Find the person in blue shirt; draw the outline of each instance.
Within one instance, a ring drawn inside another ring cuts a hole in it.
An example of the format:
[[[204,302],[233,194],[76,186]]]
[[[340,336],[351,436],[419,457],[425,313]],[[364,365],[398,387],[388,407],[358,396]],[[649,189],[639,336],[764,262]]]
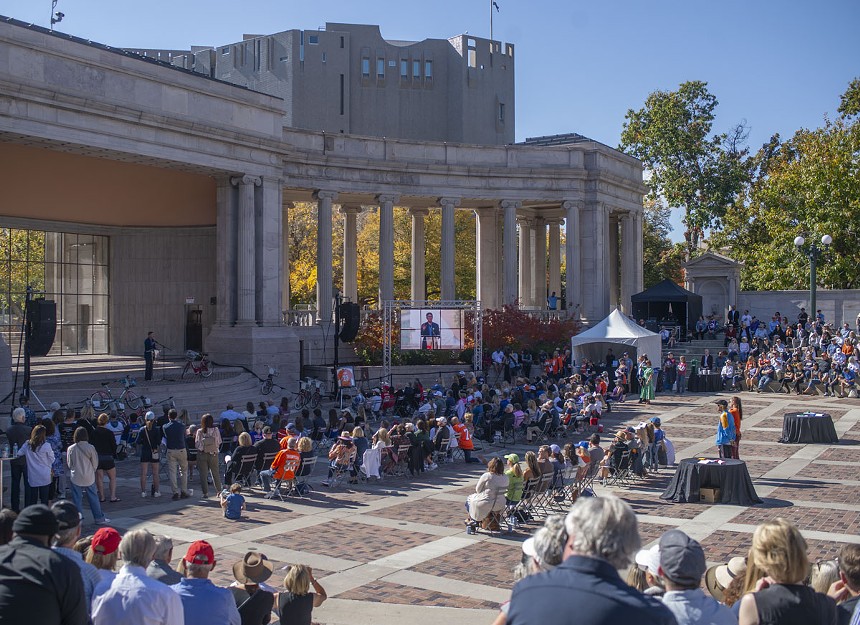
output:
[[[241,618],[232,593],[229,589],[216,587],[208,578],[216,563],[212,546],[206,541],[198,540],[190,545],[184,559],[187,576],[180,582],[170,586],[181,598],[185,625],[209,625],[213,624],[234,625],[241,625]]]
[[[221,492],[220,499],[221,506],[224,511],[225,518],[237,520],[241,517],[241,512],[246,508],[245,503],[245,499],[241,494],[241,485],[237,483],[233,483],[230,488],[230,495],[225,492]]]

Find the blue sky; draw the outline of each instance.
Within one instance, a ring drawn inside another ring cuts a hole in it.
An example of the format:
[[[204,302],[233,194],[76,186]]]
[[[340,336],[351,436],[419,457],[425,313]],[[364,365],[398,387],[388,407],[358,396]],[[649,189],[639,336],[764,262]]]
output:
[[[749,145],[755,150],[776,131],[787,138],[798,128],[819,126],[825,114],[835,115],[841,93],[853,77],[860,76],[860,0],[824,0],[817,2],[790,0],[722,0],[714,3],[697,0],[608,0],[585,2],[555,0],[497,0],[502,11],[494,14],[494,38],[516,44],[516,138],[575,131],[612,146],[617,146],[626,110],[640,107],[649,92],[657,89],[672,90],[685,80],[705,80],[718,99],[716,130],[722,130],[744,119],[750,128]],[[266,34],[292,28],[317,29],[327,21],[379,24],[386,39],[444,38],[466,32],[489,37],[489,0],[432,0],[421,2],[402,0],[329,0],[311,3],[294,0],[143,0],[59,0],[57,8],[66,15],[56,29],[116,47],[183,48],[193,45],[218,45],[240,40],[243,33]],[[51,0],[0,0],[0,14],[47,26],[51,8]]]

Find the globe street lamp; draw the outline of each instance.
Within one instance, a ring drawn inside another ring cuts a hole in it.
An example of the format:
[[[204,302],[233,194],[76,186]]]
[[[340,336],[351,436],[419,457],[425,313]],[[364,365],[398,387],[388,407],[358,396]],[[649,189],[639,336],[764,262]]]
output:
[[[821,237],[821,248],[814,242],[804,249],[806,242],[803,236],[799,236],[794,239],[794,243],[800,253],[808,257],[810,264],[810,312],[813,320],[817,320],[816,295],[816,266],[817,262],[824,252],[832,243],[832,237],[826,234]]]

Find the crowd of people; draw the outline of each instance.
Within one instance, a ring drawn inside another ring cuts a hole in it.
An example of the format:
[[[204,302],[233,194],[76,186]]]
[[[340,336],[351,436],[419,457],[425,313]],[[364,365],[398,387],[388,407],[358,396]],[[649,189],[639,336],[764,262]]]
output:
[[[857,328],[852,329],[846,321],[840,328],[826,323],[820,309],[813,318],[802,308],[794,323],[776,311],[769,322],[757,319],[746,310],[743,314],[731,307],[724,330],[724,349],[713,355],[706,349],[700,361],[703,371],[719,373],[724,389],[764,392],[770,391],[814,395],[820,391],[826,396],[844,398],[857,396],[857,375],[860,370],[860,345]],[[701,328],[709,324],[701,317],[696,324],[695,336],[700,337],[710,332]]]
[[[678,529],[667,530],[653,547],[642,551],[636,516],[629,504],[611,495],[598,498],[580,498],[566,515],[552,515],[522,546],[522,561],[513,572],[516,580],[510,601],[504,604],[494,625],[613,625],[626,622],[648,625],[855,625],[860,619],[860,545],[844,544],[835,560],[810,564],[807,545],[798,528],[780,517],[757,526],[748,552],[722,565],[707,567],[703,545]],[[630,567],[626,582],[618,572]]]
[[[64,625],[114,625],[121,623],[172,625],[265,625],[271,622],[293,625],[311,625],[312,611],[326,600],[326,591],[314,577],[311,567],[303,564],[291,564],[278,571],[284,580],[276,586],[267,583],[276,572],[272,562],[259,551],[250,551],[231,565],[234,581],[228,588],[216,586],[209,577],[218,564],[213,546],[205,540],[193,541],[173,569],[173,542],[170,537],[150,534],[146,529],[134,529],[122,535],[112,527],[103,527],[90,536],[81,536],[81,515],[73,503],[64,500],[49,507],[39,503],[27,506],[18,514],[8,508],[0,512],[0,623],[60,623]]]

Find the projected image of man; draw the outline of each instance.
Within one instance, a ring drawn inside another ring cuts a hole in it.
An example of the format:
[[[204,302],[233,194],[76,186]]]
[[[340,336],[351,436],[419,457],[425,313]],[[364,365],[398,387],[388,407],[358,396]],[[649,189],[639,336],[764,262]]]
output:
[[[421,349],[439,349],[441,345],[441,336],[439,324],[433,321],[433,313],[429,311],[426,315],[426,321],[420,326],[421,345]]]

